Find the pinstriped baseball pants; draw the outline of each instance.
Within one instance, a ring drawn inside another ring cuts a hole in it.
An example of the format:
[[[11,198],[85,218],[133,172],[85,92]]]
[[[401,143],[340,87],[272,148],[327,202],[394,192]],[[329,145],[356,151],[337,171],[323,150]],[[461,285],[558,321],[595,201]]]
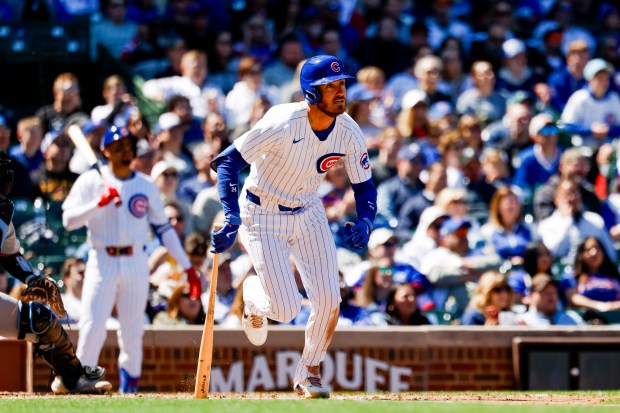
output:
[[[105,251],[90,250],[83,286],[79,336],[76,354],[83,364],[91,366],[98,365],[98,361],[106,336],[106,321],[110,316],[116,303],[120,328],[117,333],[119,348],[119,371],[122,367],[133,377],[140,377],[143,351],[142,342],[144,327],[144,313],[147,305],[149,283],[148,278],[148,264],[146,254],[134,248],[134,256],[109,257]]]
[[[341,300],[339,283],[336,248],[321,201],[317,198],[299,212],[293,213],[275,212],[242,198],[240,204],[243,223],[239,231],[240,239],[251,258],[264,290],[265,297],[251,303],[246,303],[253,314],[262,315],[280,322],[288,322],[296,316],[301,307],[301,296],[298,291],[290,263],[291,254],[299,272],[308,297],[311,303],[311,313],[306,327],[305,344],[300,364],[316,366],[324,359],[331,337],[327,335],[328,325],[336,321],[329,318],[338,307]]]

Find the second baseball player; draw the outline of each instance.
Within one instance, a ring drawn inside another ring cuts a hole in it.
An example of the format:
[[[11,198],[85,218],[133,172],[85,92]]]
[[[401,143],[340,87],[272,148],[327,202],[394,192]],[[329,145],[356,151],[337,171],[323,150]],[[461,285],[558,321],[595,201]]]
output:
[[[250,256],[258,276],[248,277],[243,286],[245,308],[242,323],[249,340],[256,345],[262,345],[267,337],[267,318],[283,322],[291,321],[301,309],[301,297],[296,286],[289,259],[292,255],[311,303],[311,313],[307,324],[304,350],[294,376],[294,390],[308,398],[327,398],[330,394],[321,378],[320,367],[336,327],[339,313],[340,293],[336,249],[325,211],[317,192],[323,176],[339,160],[343,161],[354,190],[358,220],[349,231],[346,242],[351,248],[362,249],[366,246],[376,212],[376,191],[371,179],[370,165],[363,133],[353,119],[345,113],[347,75],[341,61],[333,56],[321,55],[310,58],[302,67],[300,83],[306,102],[276,105],[249,131],[240,137],[211,163],[218,174],[218,188],[226,216],[224,228],[213,233],[212,242],[216,252],[222,252],[233,244],[237,231]],[[238,173],[250,165],[250,173],[238,198]]]

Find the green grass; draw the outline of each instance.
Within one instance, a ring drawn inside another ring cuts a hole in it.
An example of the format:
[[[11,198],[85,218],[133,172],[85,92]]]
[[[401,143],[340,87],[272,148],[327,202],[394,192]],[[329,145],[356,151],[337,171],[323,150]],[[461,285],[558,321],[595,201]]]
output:
[[[512,404],[508,402],[503,403],[402,401],[372,400],[290,400],[224,399],[194,400],[186,398],[151,398],[146,394],[133,397],[117,397],[103,396],[87,398],[70,396],[53,398],[49,397],[27,397],[11,399],[0,399],[0,413],[30,413],[34,412],[51,413],[207,413],[298,413],[381,413],[385,412],[406,413],[573,413],[617,412],[620,408],[620,402],[617,398],[613,404],[604,402],[596,405],[572,405],[544,404],[544,397],[539,404]]]

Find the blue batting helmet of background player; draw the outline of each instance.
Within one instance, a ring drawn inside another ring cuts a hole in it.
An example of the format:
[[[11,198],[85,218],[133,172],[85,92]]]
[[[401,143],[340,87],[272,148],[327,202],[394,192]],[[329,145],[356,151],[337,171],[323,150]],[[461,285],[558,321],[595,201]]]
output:
[[[318,104],[322,98],[318,88],[316,86],[333,82],[338,80],[354,78],[346,74],[343,63],[336,57],[328,55],[320,55],[309,58],[302,67],[300,75],[300,84],[305,98],[308,103],[312,105]]]
[[[113,142],[120,140],[124,138],[134,138],[127,128],[125,127],[112,126],[105,132],[102,138],[101,145],[101,149],[102,151]]]

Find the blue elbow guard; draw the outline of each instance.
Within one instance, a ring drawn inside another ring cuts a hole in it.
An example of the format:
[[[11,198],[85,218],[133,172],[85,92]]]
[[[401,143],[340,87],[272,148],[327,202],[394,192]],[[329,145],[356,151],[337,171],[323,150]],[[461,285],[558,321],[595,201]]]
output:
[[[377,208],[377,192],[371,178],[364,182],[352,185],[356,202],[356,210],[359,220],[365,220],[370,226],[371,231],[372,229],[372,223],[375,219]]]

